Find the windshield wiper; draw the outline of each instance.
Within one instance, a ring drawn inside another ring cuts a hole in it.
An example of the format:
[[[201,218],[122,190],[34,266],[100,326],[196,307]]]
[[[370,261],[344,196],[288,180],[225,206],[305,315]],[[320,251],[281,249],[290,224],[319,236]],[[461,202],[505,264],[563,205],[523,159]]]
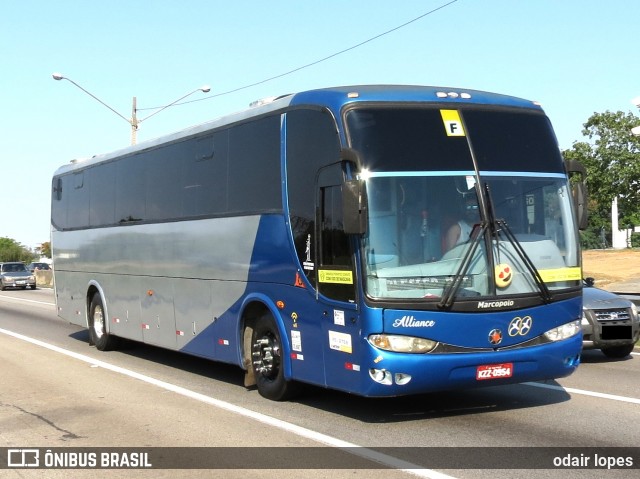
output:
[[[475,224],[471,233],[472,242],[466,250],[458,268],[451,283],[443,293],[442,299],[438,304],[439,309],[447,309],[452,306],[457,293],[459,290],[464,280],[465,275],[471,263],[473,257],[478,247],[481,238],[483,238],[488,226],[487,222],[483,222],[479,225]]]
[[[500,235],[502,231],[522,261],[535,282],[542,300],[547,304],[551,302],[552,298],[551,293],[534,264],[513,233],[504,219],[496,219],[488,184],[485,184],[485,192],[484,197],[488,221],[484,221],[479,225],[475,225],[471,235],[473,242],[466,251],[456,272],[453,281],[443,293],[442,299],[438,304],[439,309],[449,309],[453,304],[456,296],[464,280],[465,275],[470,266],[473,257],[481,239],[485,237],[485,232],[490,229],[491,236],[495,241],[498,256],[500,252]],[[487,251],[489,264],[495,264],[491,247]]]
[[[509,227],[505,220],[496,220],[496,224],[501,227],[510,243],[523,262],[529,272],[532,276],[538,288],[541,297],[546,304],[551,303],[552,297],[549,289],[543,280],[539,272],[526,252]],[[499,249],[499,242],[496,244]]]
[[[500,254],[500,233],[502,230],[507,238],[533,278],[539,291],[541,297],[545,304],[550,303],[552,298],[549,290],[539,273],[533,262],[513,233],[504,219],[496,219],[492,197],[488,183],[484,183],[484,187],[485,191],[484,198],[486,202],[487,213],[492,236],[495,241],[498,257]],[[489,258],[490,264],[496,264],[490,249]]]

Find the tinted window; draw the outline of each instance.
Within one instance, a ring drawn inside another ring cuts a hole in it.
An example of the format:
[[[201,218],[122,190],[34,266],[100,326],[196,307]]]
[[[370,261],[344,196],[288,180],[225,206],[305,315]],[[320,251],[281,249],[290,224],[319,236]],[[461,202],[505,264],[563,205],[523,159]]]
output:
[[[245,213],[282,209],[281,188],[280,145],[280,116],[273,116],[237,126],[229,130],[228,179],[228,212]]]
[[[52,225],[59,230],[66,228],[66,218],[68,198],[67,192],[69,184],[69,175],[53,178],[52,185],[51,217]]]
[[[224,130],[205,137],[196,139],[191,145],[193,149],[190,156],[185,160],[183,193],[182,194],[182,213],[185,217],[220,214],[225,213],[228,209],[227,186],[228,170],[228,131]]]
[[[315,250],[317,242],[315,236],[315,211],[317,199],[315,180],[319,170],[324,166],[336,162],[339,158],[340,146],[334,120],[327,112],[316,110],[294,110],[286,114],[287,144],[287,184],[290,220],[295,246],[304,271],[311,282],[315,284]]]
[[[186,159],[185,154],[187,150],[183,142],[152,150],[146,156],[146,173],[145,177],[146,187],[146,214],[143,219],[153,221],[180,217],[181,207],[181,196],[183,192],[182,175],[182,165]]]
[[[466,134],[448,136],[441,108],[379,108],[350,110],[346,116],[351,145],[361,153],[366,167],[373,171],[468,171],[473,169],[467,140],[471,141],[480,171],[496,171],[563,172],[563,163],[556,140],[549,121],[542,112],[527,110],[463,108],[457,114],[463,123]]]
[[[70,197],[68,204],[66,223],[68,227],[72,228],[77,227],[83,227],[87,225],[89,221],[89,187],[85,183],[85,172],[81,171],[70,175],[70,188],[66,189]]]
[[[115,205],[116,163],[108,163],[99,168],[92,168],[86,171],[91,186],[90,191],[90,226],[99,226],[107,224],[113,224],[115,220]]]
[[[116,162],[117,167],[116,178],[115,213],[115,221],[121,223],[144,220],[146,215],[145,206],[146,171],[144,154],[138,154],[138,155],[122,159]]]
[[[503,171],[551,172],[564,173],[563,163],[557,143],[549,121],[543,114],[534,112],[469,110],[464,112],[464,117],[480,170]]]
[[[440,109],[434,108],[368,108],[349,111],[346,117],[351,146],[360,152],[365,166],[372,171],[433,171],[472,170],[473,166],[465,136],[447,136]]]
[[[345,301],[355,301],[355,278],[353,264],[353,256],[348,236],[343,231],[342,196],[340,184],[333,186],[320,186],[321,222],[320,236],[321,240],[318,283],[320,292],[326,296],[335,299]]]
[[[152,149],[55,178],[52,184],[52,222],[58,229],[95,227],[143,221],[161,221],[230,214],[251,214],[282,211],[280,153],[280,115],[265,118]]]

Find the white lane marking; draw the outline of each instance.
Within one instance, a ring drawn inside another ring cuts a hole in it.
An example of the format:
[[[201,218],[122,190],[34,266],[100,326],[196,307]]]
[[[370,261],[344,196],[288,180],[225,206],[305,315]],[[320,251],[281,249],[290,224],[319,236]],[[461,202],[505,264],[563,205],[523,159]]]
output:
[[[527,382],[522,384],[535,387],[567,392],[575,394],[583,395],[618,401],[631,403],[640,405],[640,399],[636,398],[622,396],[579,389],[551,385],[542,383]]]
[[[181,395],[260,422],[332,447],[349,448],[349,452],[378,463],[407,473],[415,476],[430,479],[455,479],[454,477],[429,469],[422,469],[417,465],[330,436],[251,410],[160,380],[71,351],[62,348],[24,335],[0,328],[1,333],[73,358],[88,363],[93,367],[101,367],[107,370],[130,377]]]
[[[10,296],[0,295],[0,301],[5,300],[19,302],[23,302],[41,304],[46,305],[55,306],[55,303],[41,301],[25,299],[23,298],[18,298]]]

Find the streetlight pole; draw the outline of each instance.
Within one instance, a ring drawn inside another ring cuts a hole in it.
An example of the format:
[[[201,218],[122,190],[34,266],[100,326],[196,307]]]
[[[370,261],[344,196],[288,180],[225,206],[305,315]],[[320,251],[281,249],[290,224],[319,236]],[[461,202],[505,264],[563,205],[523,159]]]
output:
[[[132,102],[131,126],[131,145],[135,145],[137,142],[137,132],[139,123],[137,119],[137,99],[134,95]]]
[[[210,92],[210,87],[206,85],[196,89],[168,104],[159,108],[153,113],[144,118],[139,120],[137,117],[137,98],[133,96],[131,118],[128,119],[113,108],[72,80],[58,73],[53,73],[52,75],[53,79],[58,81],[62,80],[66,80],[90,96],[113,112],[118,116],[126,121],[131,127],[131,145],[135,145],[137,141],[137,131],[141,122],[170,107],[189,96],[199,91],[206,93]]]

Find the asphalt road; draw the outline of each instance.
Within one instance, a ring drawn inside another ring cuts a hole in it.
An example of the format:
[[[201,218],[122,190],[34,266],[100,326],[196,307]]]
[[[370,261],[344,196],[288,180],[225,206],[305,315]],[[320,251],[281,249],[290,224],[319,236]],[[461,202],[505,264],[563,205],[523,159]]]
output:
[[[98,477],[274,477],[393,478],[397,477],[512,478],[603,478],[638,477],[639,457],[634,469],[588,470],[546,468],[537,470],[507,469],[512,459],[517,469],[526,455],[534,455],[543,448],[557,448],[558,457],[564,457],[568,446],[590,458],[596,450],[602,458],[613,447],[640,447],[640,355],[613,362],[597,351],[584,352],[582,365],[573,376],[556,381],[387,399],[368,399],[311,387],[295,402],[273,403],[242,387],[243,375],[238,368],[139,344],[128,344],[124,350],[104,353],[87,346],[87,332],[56,317],[52,290],[40,289],[33,291],[0,291],[0,448],[96,448],[203,447],[204,461],[221,461],[212,469],[177,470],[173,469],[129,470],[0,469],[0,478],[49,477],[71,478]],[[424,466],[424,454],[441,455],[435,469],[387,470],[382,466],[397,466],[397,459]],[[479,451],[487,458],[484,467],[459,468],[467,458],[477,463]],[[326,452],[342,446],[363,446],[337,456]],[[187,449],[185,453],[197,454],[201,451]]]

